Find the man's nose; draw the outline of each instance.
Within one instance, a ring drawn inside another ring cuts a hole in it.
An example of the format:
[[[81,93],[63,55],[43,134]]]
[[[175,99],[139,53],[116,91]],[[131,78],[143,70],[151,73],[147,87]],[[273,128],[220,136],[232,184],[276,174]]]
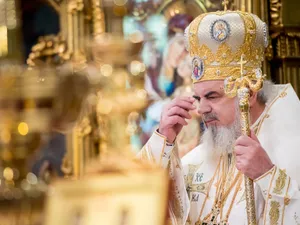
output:
[[[208,102],[204,99],[202,99],[198,102],[198,106],[197,109],[198,113],[202,115],[208,113],[210,113],[212,109]]]

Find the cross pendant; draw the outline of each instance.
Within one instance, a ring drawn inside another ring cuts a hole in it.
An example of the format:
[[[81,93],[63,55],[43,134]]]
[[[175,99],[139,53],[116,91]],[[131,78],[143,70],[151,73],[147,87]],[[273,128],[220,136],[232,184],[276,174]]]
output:
[[[248,62],[244,60],[242,55],[240,61],[241,62],[236,63],[240,65],[240,73],[242,78],[244,74],[244,64],[245,64]]]

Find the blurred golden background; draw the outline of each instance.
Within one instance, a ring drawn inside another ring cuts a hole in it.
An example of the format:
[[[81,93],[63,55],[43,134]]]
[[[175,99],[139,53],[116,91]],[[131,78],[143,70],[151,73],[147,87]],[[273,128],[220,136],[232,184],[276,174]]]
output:
[[[221,0],[0,0],[0,175],[0,220],[2,225],[19,224],[153,224],[168,224],[167,204],[170,188],[166,172],[147,162],[137,161],[135,156],[146,142],[158,125],[162,108],[176,96],[192,94],[190,59],[184,47],[184,30],[197,15],[210,11],[223,10]],[[269,42],[265,57],[264,72],[276,83],[291,83],[300,96],[300,4],[298,0],[232,0],[227,3],[229,9],[238,9],[254,13],[268,24]],[[198,145],[204,127],[196,113],[177,139],[181,157]]]

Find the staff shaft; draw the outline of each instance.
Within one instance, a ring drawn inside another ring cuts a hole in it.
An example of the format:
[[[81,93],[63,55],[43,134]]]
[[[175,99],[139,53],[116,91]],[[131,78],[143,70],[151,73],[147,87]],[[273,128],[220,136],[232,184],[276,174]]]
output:
[[[250,129],[249,104],[250,92],[248,88],[242,88],[238,90],[239,105],[240,111],[240,118],[242,134],[245,135],[250,136]],[[244,176],[245,189],[246,199],[246,205],[247,213],[248,225],[256,225],[256,213],[255,208],[254,189],[253,180],[246,176]]]

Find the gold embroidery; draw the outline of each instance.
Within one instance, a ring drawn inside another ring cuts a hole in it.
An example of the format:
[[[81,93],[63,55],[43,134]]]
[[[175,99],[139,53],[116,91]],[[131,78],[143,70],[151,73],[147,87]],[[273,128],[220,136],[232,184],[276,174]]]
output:
[[[195,172],[197,171],[202,164],[204,162],[199,163],[201,164],[196,165],[188,164],[188,172],[184,179],[185,181],[186,188],[189,189],[190,186],[192,186],[192,184]]]
[[[179,224],[182,224],[182,222],[184,211],[183,206],[183,202],[180,195],[180,190],[178,186],[174,180],[174,169],[173,171],[174,166],[171,165],[169,171],[171,179],[171,192],[170,205],[170,209],[173,213],[176,219]]]
[[[194,55],[194,51],[197,49],[194,47],[198,46],[198,38],[197,36],[198,32],[198,28],[201,21],[206,14],[202,14],[199,16],[191,23],[188,36],[189,36],[189,43],[190,41],[189,50],[191,55]]]
[[[275,201],[271,201],[271,208],[269,212],[270,221],[270,225],[278,225],[279,215],[280,217],[279,212],[280,203]]]
[[[206,206],[206,202],[209,197],[210,190],[213,182],[214,182],[216,176],[219,172],[220,166],[222,161],[222,157],[220,157],[220,159],[213,176],[209,183],[208,187],[207,188],[207,192],[204,200],[202,204],[202,205],[197,221],[195,225],[200,224],[198,225],[202,224],[201,219],[202,214],[205,206]]]
[[[279,175],[276,181],[276,185],[273,190],[274,193],[279,195],[282,194],[282,191],[285,186],[286,182],[287,175],[286,174],[283,170],[279,169]]]
[[[173,211],[177,219],[180,218],[182,218],[183,213],[182,211],[182,207],[179,200],[178,196],[174,196],[173,203]]]
[[[149,150],[148,152],[147,148],[145,149],[148,154],[149,155],[147,155],[150,162],[155,163],[155,160],[152,149],[150,145],[151,144],[147,145],[147,146]]]
[[[275,173],[276,175],[277,167],[274,167],[274,170],[272,175],[271,182],[269,184],[268,193],[270,193],[272,184],[274,179]],[[269,198],[267,198],[266,201],[264,212],[268,212],[267,211],[269,204]],[[264,220],[263,224],[266,224],[267,213],[264,213]]]
[[[227,11],[218,11],[214,12],[215,14],[221,16],[227,13]]]
[[[151,163],[155,163],[155,159],[153,155],[150,145],[146,145],[148,146],[144,146],[141,150],[139,154],[139,156],[141,160],[145,160],[151,162]],[[151,151],[148,151],[147,148],[148,148],[150,148],[149,150]]]
[[[257,182],[262,179],[269,175],[271,175],[274,171],[275,166],[273,167],[271,168],[273,169],[271,169],[267,172],[254,180],[254,182]],[[265,118],[268,118],[270,116],[266,117],[265,115]],[[267,113],[266,115],[268,115]]]
[[[243,12],[237,12],[240,16],[244,22],[245,34],[245,38],[243,44],[235,51],[232,50],[230,46],[225,42],[221,43],[218,47],[217,51],[214,54],[212,51],[207,45],[199,45],[198,34],[199,26],[202,20],[208,14],[203,14],[196,18],[191,24],[189,30],[189,52],[192,57],[196,56],[200,57],[203,61],[204,65],[204,69],[203,78],[196,80],[195,78],[194,82],[197,82],[207,80],[216,80],[223,79],[234,74],[239,77],[240,75],[239,65],[237,64],[240,60],[241,56],[247,61],[248,68],[251,70],[244,71],[245,75],[251,77],[255,77],[255,72],[252,70],[261,66],[261,61],[263,61],[264,50],[264,46],[255,45],[254,42],[256,38],[256,24],[251,14]],[[221,14],[225,14],[228,12],[221,12]]]
[[[284,204],[287,205],[289,204],[291,199],[288,197],[284,197]]]
[[[193,51],[193,54],[197,54],[202,57],[205,61],[204,61],[206,65],[207,67],[207,65],[212,63],[215,59],[215,57],[211,50],[210,50],[208,46],[204,45],[202,45],[199,49],[198,51]],[[222,46],[221,44],[220,48]],[[192,56],[192,53],[191,54]]]
[[[140,152],[140,158],[143,160],[148,160],[148,157],[146,152],[146,148],[144,146]]]
[[[287,94],[286,92],[282,92],[279,96],[282,98],[283,98],[288,95]]]
[[[236,203],[237,205],[242,202],[246,200],[246,194],[244,190],[243,194],[238,202]]]
[[[290,199],[288,195],[288,192],[290,185],[291,178],[289,176],[288,183],[285,196],[284,200],[284,204],[282,214],[282,218],[281,225],[283,225],[285,212],[285,207],[290,203]]]
[[[231,66],[209,66],[205,68],[204,71],[205,76],[201,79],[201,81],[219,79],[225,79],[230,76],[235,77],[240,76],[240,69],[239,67]],[[245,70],[243,71],[247,71],[247,76],[254,78],[255,76],[255,70],[251,67],[245,67]]]
[[[273,105],[280,97],[280,96],[282,93],[279,95],[271,102],[266,111],[266,113],[268,113]],[[261,128],[265,118],[264,116],[259,123],[258,125],[257,134],[258,134]],[[284,92],[290,87],[288,86],[286,86],[283,91]]]
[[[223,43],[219,46],[219,47],[215,55],[214,60],[222,65],[226,65],[230,63],[232,60],[233,62],[235,57],[236,57],[234,53],[233,55],[231,49],[227,44]]]
[[[185,224],[186,225],[191,225],[191,223],[192,225],[189,215]]]
[[[271,199],[272,199],[272,195],[270,194],[268,194],[268,198]]]
[[[161,166],[162,163],[163,153],[164,155],[166,143],[166,139],[164,138],[163,148],[161,152],[159,163]]]
[[[199,192],[205,194],[207,194],[209,185],[210,183],[210,181],[209,181],[205,183],[195,184],[193,184],[188,187],[189,188],[189,192]]]

